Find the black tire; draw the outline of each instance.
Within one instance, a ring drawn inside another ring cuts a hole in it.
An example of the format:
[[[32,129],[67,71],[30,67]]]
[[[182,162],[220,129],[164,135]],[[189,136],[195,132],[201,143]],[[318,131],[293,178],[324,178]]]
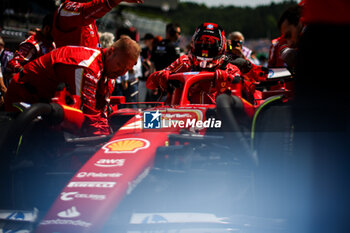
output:
[[[16,152],[18,143],[22,134],[30,127],[33,120],[39,116],[45,116],[50,115],[53,111],[52,105],[42,103],[38,103],[31,106],[30,108],[26,109],[17,116],[15,120],[11,121],[9,128],[5,137],[1,148],[0,149],[2,160],[4,159],[7,163],[11,156],[13,156]]]
[[[282,218],[288,215],[291,189],[292,186],[290,177],[294,175],[291,173],[293,140],[293,127],[291,109],[290,105],[282,102],[282,98],[277,98],[262,109],[254,119],[253,126],[254,131],[253,144],[255,150],[259,158],[259,165],[255,172],[255,192],[257,210],[257,214],[266,217],[277,217]]]
[[[55,164],[54,155],[55,148],[61,148],[64,141],[62,133],[51,129],[51,126],[60,122],[63,118],[63,111],[59,104],[50,104],[38,103],[18,114],[14,117],[9,118],[5,123],[7,126],[7,132],[3,135],[3,139],[0,151],[0,162],[2,169],[0,169],[0,190],[0,208],[4,209],[26,209],[34,206],[47,208],[48,203],[52,202],[54,197],[50,192],[56,188],[57,193],[62,187],[58,180],[49,188],[45,187],[53,182],[45,176],[47,170]],[[45,200],[39,199],[38,190],[45,194]]]

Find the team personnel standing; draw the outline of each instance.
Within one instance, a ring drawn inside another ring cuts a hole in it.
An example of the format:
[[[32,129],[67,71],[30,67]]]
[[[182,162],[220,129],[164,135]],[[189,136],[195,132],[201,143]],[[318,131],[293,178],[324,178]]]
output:
[[[303,6],[303,2],[298,5],[292,6],[285,10],[281,16],[278,22],[278,27],[281,33],[281,36],[273,40],[270,49],[269,54],[269,58],[268,67],[287,67],[294,71],[296,64],[297,54],[299,39],[305,29],[305,25],[301,17]]]
[[[113,92],[112,95],[119,96],[125,96],[125,101],[128,102],[136,102],[138,97],[138,85],[139,79],[142,75],[141,57],[139,57],[135,66],[124,75],[120,76],[116,79],[116,84]],[[133,27],[122,27],[118,29],[117,30],[117,38],[121,38],[127,36],[128,36],[132,39],[137,42],[139,37],[138,31]]]
[[[297,58],[299,43],[300,38],[305,28],[305,24],[301,19],[302,10],[302,6],[296,5],[287,9],[281,16],[278,23],[282,36],[286,42],[286,46],[281,46],[280,51],[280,55],[281,59],[285,62],[288,68],[294,71],[296,66]]]
[[[2,109],[4,102],[4,95],[6,94],[7,90],[6,86],[5,86],[2,73],[1,68],[1,62],[0,64],[0,109]]]
[[[123,1],[131,3],[142,3],[142,0],[94,0],[87,2],[83,1],[73,1],[67,0],[62,3],[55,13],[53,23],[53,28],[52,32],[55,43],[58,48],[67,45],[85,46],[91,48],[100,48],[101,46],[97,28],[95,20],[102,17],[121,2]]]
[[[69,87],[68,91],[73,96],[75,101],[74,106],[82,110],[88,123],[87,134],[106,134],[110,133],[107,121],[109,107],[108,103],[109,95],[107,84],[107,80],[112,79],[124,74],[134,66],[139,56],[141,50],[138,44],[133,40],[128,37],[124,37],[116,42],[110,47],[104,50],[73,46],[66,46],[55,50],[25,65],[22,71],[14,76],[5,97],[5,111],[15,111],[11,103],[22,102],[32,103],[43,102],[50,103],[55,94],[57,87],[60,83],[66,83]]]
[[[151,57],[152,51],[154,47],[154,43],[155,39],[153,35],[149,33],[148,33],[140,40],[142,40],[145,46],[141,51],[142,71],[142,75],[139,82],[139,97],[138,101],[140,102],[144,102],[148,100],[150,100],[151,95],[152,95],[151,91],[147,89],[146,84],[147,79],[149,75],[156,71],[154,65],[155,64],[151,61]]]
[[[8,86],[9,81],[7,77],[9,76],[9,72],[7,72],[7,67],[8,63],[13,57],[13,53],[5,48],[5,43],[2,37],[0,37],[0,57],[1,69],[3,77],[3,80],[6,87]]]
[[[161,70],[167,67],[168,66],[178,58],[180,57],[180,53],[179,40],[181,36],[181,30],[180,26],[176,23],[170,23],[166,25],[166,38],[159,42],[153,50],[151,59],[154,63],[156,70]]]
[[[34,34],[30,36],[24,41],[20,44],[18,49],[15,54],[13,59],[9,62],[7,68],[9,72],[13,73],[17,73],[22,70],[24,65],[33,60],[51,51],[55,48],[55,44],[53,43],[53,39],[51,34],[53,14],[49,14],[44,17],[41,30],[37,29]]]

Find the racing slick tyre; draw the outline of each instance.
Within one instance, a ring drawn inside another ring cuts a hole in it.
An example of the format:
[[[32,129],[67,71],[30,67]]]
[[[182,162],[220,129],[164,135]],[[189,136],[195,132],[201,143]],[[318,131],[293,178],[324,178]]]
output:
[[[47,164],[53,163],[52,154],[46,153],[46,149],[58,145],[57,135],[48,130],[48,125],[52,124],[55,118],[53,113],[59,113],[59,105],[51,104],[38,103],[33,105],[22,112],[13,116],[6,121],[8,129],[4,135],[0,150],[1,178],[1,195],[0,208],[33,207],[23,205],[25,197],[36,196],[30,193],[41,189],[39,184],[37,188],[35,183],[43,182],[44,179],[42,171],[48,168]],[[23,194],[24,190],[26,194],[24,198],[20,198],[20,202],[17,196]]]
[[[52,115],[52,113],[56,111],[60,111],[56,105],[52,104],[37,103],[28,108],[23,110],[10,125],[6,135],[4,138],[4,141],[0,150],[2,155],[2,159],[10,159],[8,158],[16,153],[17,147],[20,142],[22,134],[32,126],[32,122],[39,116],[47,116]],[[62,115],[61,117],[63,120],[63,112],[61,112],[57,115]]]
[[[289,206],[291,189],[293,186],[290,181],[295,180],[290,177],[295,175],[291,174],[293,140],[293,124],[290,104],[283,102],[283,96],[274,96],[267,99],[263,105],[257,110],[253,119],[251,141],[259,159],[259,165],[255,171],[255,192],[257,210],[257,214],[270,217],[284,217],[288,215],[287,210],[292,206]]]

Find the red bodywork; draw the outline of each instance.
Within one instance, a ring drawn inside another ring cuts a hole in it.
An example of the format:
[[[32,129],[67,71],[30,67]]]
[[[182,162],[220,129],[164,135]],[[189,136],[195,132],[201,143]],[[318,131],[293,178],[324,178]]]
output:
[[[36,233],[59,232],[98,232],[111,214],[118,207],[124,196],[131,192],[151,170],[153,165],[157,148],[161,146],[168,146],[168,134],[178,134],[180,130],[178,126],[165,129],[143,129],[143,115],[141,111],[135,110],[126,114],[135,114],[132,118],[118,130],[108,142],[88,160],[66,185],[44,218],[40,221]],[[174,120],[188,119],[205,120],[206,110],[210,108],[215,108],[215,103],[200,104],[192,103],[189,98],[191,88],[195,84],[202,81],[213,82],[213,73],[203,72],[190,72],[170,75],[170,83],[178,84],[163,106],[154,107],[146,110],[162,112],[163,119]],[[256,110],[264,100],[262,92],[254,91],[254,102],[251,103],[241,97],[240,84],[235,84],[232,93],[237,95],[242,100],[246,114],[251,118]],[[203,135],[206,129],[189,129]],[[119,109],[116,114],[124,113],[126,109]],[[279,93],[286,92],[282,88]]]

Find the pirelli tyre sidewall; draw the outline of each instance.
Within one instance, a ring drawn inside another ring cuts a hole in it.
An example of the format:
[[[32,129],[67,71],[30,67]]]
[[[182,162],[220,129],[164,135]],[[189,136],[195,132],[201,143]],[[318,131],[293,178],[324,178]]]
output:
[[[287,206],[291,186],[290,182],[292,175],[293,154],[292,151],[293,145],[294,127],[292,119],[291,104],[283,102],[283,96],[273,96],[268,99],[257,111],[253,119],[251,137],[251,144],[259,159],[259,165],[254,174],[255,178],[255,187],[257,195],[258,210],[257,214],[265,215],[268,213],[269,217],[283,217],[288,215]]]

